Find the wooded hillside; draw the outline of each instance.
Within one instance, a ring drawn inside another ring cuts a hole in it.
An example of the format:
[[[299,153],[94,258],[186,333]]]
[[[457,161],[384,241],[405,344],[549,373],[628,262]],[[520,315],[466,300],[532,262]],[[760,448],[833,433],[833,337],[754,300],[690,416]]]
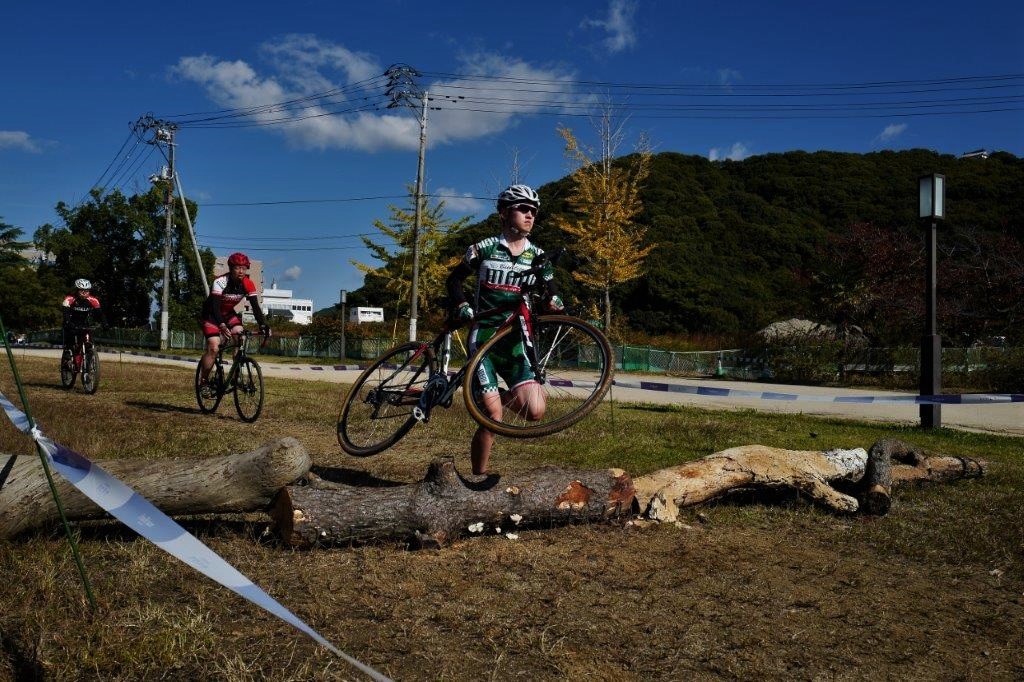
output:
[[[616,290],[612,301],[631,327],[649,332],[706,332],[742,335],[775,320],[796,316],[862,326],[878,343],[916,343],[922,311],[923,235],[917,220],[918,176],[936,171],[947,176],[947,219],[940,229],[940,327],[951,340],[999,334],[1024,343],[1024,306],[1018,293],[1024,288],[1024,160],[1007,153],[994,153],[988,158],[964,159],[923,150],[861,154],[829,152],[768,154],[739,161],[710,161],[704,157],[667,152],[656,155],[643,193],[644,211],[637,221],[648,228],[647,239],[659,245],[649,257],[647,275]],[[566,213],[567,178],[539,187],[543,203],[535,240],[547,249],[568,244],[566,235],[553,228],[552,214]],[[454,256],[476,239],[498,232],[495,214],[453,236],[446,248]],[[570,297],[586,303],[591,296],[562,271],[559,282]],[[372,285],[364,292],[372,299]]]

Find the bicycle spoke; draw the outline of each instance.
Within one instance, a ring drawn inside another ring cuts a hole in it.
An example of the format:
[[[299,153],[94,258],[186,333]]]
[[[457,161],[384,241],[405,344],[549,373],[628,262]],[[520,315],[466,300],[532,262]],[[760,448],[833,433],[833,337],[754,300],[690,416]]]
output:
[[[252,422],[257,419],[262,409],[264,396],[262,376],[260,368],[257,362],[251,358],[247,357],[240,359],[236,367],[234,386],[234,399],[237,411],[242,421]]]
[[[344,450],[352,455],[365,456],[382,451],[402,437],[415,422],[411,411],[418,404],[430,372],[429,362],[416,344],[405,344],[390,351],[380,358],[359,377],[344,399],[338,422],[338,439]]]
[[[479,350],[468,369],[475,374],[481,363],[493,367],[497,375],[502,402],[501,421],[493,420],[475,377],[465,383],[467,407],[475,420],[496,433],[516,437],[540,436],[556,432],[576,422],[594,409],[607,390],[611,379],[611,350],[601,332],[583,321],[564,316],[548,316],[535,319],[532,342],[538,359],[535,377],[519,368],[522,361],[509,358],[508,349],[519,335],[517,328],[501,332]],[[515,380],[511,388],[508,380]]]

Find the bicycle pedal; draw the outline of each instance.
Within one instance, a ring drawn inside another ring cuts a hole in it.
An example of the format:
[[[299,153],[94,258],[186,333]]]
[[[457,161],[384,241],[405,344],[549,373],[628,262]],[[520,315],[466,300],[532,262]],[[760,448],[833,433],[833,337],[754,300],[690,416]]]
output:
[[[412,409],[413,416],[418,422],[425,423],[429,422],[429,412],[424,411],[421,407],[417,406]]]

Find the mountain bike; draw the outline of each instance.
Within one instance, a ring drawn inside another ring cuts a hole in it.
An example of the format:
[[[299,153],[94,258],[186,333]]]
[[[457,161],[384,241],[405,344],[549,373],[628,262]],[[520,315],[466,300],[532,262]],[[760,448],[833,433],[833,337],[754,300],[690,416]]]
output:
[[[197,365],[195,376],[195,393],[200,411],[205,414],[214,413],[225,394],[232,393],[237,413],[243,421],[251,423],[259,417],[263,406],[264,396],[264,388],[261,368],[256,360],[247,355],[247,345],[252,332],[244,330],[235,336],[234,343],[222,343],[206,383],[202,383],[202,359]],[[229,366],[224,357],[225,351],[233,351],[233,358]]]
[[[358,378],[343,400],[337,426],[337,438],[344,451],[355,456],[370,456],[395,445],[417,422],[427,423],[434,407],[450,407],[455,393],[462,387],[466,408],[473,419],[493,433],[515,438],[536,437],[558,432],[578,422],[595,408],[611,385],[613,357],[609,342],[601,331],[581,319],[565,314],[534,315],[534,308],[542,299],[541,269],[551,257],[544,253],[535,266],[521,273],[523,283],[519,299],[511,305],[480,311],[474,319],[487,319],[499,314],[508,314],[494,335],[482,345],[457,372],[449,372],[453,333],[469,323],[449,319],[433,341],[403,343],[380,355]],[[503,409],[502,419],[493,419],[484,403],[478,376],[485,357],[499,368],[511,353],[524,354],[533,380],[541,385],[547,398],[543,417],[530,419],[526,406],[518,406],[507,386],[499,386]]]
[[[92,341],[91,335],[92,327],[75,327],[72,336],[73,340],[70,345],[65,341],[60,363],[60,377],[62,388],[69,389],[73,387],[77,375],[81,373],[81,384],[84,391],[89,394],[94,394],[98,390],[100,374],[100,365],[98,353]]]

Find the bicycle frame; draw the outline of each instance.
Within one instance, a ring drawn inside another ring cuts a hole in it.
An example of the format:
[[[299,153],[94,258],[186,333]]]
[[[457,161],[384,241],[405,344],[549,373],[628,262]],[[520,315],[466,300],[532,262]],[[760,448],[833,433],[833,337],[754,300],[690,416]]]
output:
[[[467,324],[447,322],[441,332],[433,341],[421,344],[410,360],[411,363],[422,354],[427,354],[431,370],[418,404],[413,410],[413,416],[420,422],[428,422],[431,410],[438,405],[446,407],[450,406],[455,394],[462,385],[468,363],[449,377],[449,365],[451,357],[451,337],[454,332]],[[525,291],[503,322],[497,328],[497,333],[512,325],[514,319],[518,319],[520,331],[527,357],[535,377],[539,383],[544,384],[544,374],[538,370],[539,364],[532,338],[533,324],[533,314],[528,295]],[[482,311],[474,319],[481,319],[511,310],[507,305]]]
[[[75,328],[71,333],[72,338],[70,344],[67,343],[67,337],[69,331],[65,330],[65,337],[63,346],[64,350],[70,350],[72,355],[72,360],[76,372],[81,370],[82,360],[86,351],[92,347],[91,328],[80,327],[82,328]]]
[[[232,335],[239,337],[239,340],[228,344],[222,344],[218,352],[216,360],[217,363],[223,363],[223,357],[226,351],[231,350],[233,354],[230,367],[225,375],[224,384],[222,392],[225,395],[234,391],[241,360],[247,356],[247,346],[248,340],[252,333],[247,330],[243,330],[240,334]]]

